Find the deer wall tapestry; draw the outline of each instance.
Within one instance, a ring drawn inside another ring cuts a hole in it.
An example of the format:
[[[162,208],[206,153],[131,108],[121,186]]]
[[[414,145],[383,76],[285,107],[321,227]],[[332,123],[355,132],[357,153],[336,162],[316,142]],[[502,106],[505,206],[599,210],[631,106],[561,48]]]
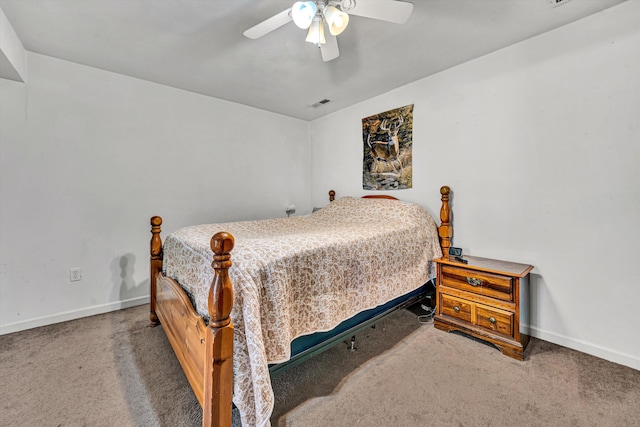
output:
[[[388,190],[412,188],[412,142],[413,104],[381,113],[362,119],[362,129],[364,153],[363,158],[363,190]]]

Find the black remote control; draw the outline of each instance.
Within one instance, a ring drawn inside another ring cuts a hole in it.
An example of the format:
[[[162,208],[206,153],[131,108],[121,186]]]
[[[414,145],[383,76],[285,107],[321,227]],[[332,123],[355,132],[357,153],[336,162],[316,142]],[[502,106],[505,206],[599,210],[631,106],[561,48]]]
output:
[[[468,260],[462,258],[458,256],[456,256],[455,259],[465,264],[468,264]]]

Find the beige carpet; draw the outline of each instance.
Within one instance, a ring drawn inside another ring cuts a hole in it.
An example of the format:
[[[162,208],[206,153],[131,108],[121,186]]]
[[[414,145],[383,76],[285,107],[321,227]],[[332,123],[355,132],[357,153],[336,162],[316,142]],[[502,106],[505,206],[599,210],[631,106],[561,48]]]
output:
[[[418,324],[414,312],[403,310],[358,336],[358,352],[349,352],[343,344],[273,379],[276,406],[272,420],[274,426],[308,427],[319,426],[429,426],[433,425],[450,426],[640,426],[640,372],[571,350],[533,339],[522,363],[511,359],[483,343]],[[198,426],[201,422],[200,408],[174,356],[162,329],[148,327],[146,306],[59,324],[0,337],[0,426]]]
[[[394,348],[363,366],[345,379],[339,388],[330,396],[312,399],[281,418],[279,426],[374,426],[379,425],[405,427],[438,425],[443,426],[640,426],[640,372],[626,368],[534,339],[526,360],[521,362],[503,356],[495,349],[460,335],[444,333],[431,327],[423,327]]]

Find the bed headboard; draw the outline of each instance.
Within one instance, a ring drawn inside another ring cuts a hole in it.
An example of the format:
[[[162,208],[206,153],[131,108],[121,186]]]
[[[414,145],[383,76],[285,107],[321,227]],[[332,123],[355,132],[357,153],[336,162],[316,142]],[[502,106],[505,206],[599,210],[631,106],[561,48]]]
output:
[[[451,222],[451,211],[449,203],[450,195],[451,191],[449,186],[442,186],[440,190],[441,196],[441,201],[440,218],[441,224],[438,228],[438,233],[440,238],[440,242],[443,254],[443,257],[447,257],[453,235],[453,226]],[[362,198],[377,198],[398,200],[396,197],[382,194],[380,195],[366,195]],[[329,199],[331,203],[335,200],[335,190],[329,190]]]
[[[400,200],[396,198],[396,197],[388,195],[364,195],[366,196],[362,196],[362,198],[372,198],[385,199]]]
[[[395,197],[388,195],[382,194],[380,195],[366,195],[361,197],[364,198],[380,198],[385,199],[400,200]],[[329,193],[329,199],[332,203],[335,199],[335,194],[336,194],[334,190],[330,190]]]

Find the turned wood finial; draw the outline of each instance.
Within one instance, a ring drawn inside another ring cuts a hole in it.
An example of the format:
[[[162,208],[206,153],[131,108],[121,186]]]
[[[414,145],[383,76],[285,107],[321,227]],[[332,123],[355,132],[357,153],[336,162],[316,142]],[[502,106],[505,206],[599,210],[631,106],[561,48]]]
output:
[[[440,214],[441,224],[438,230],[441,241],[441,246],[443,253],[443,257],[447,257],[449,248],[451,245],[451,239],[453,235],[453,228],[451,224],[451,212],[449,202],[451,190],[447,185],[440,188],[442,204]]]
[[[153,216],[150,220],[152,237],[150,244],[150,251],[151,259],[156,259],[161,258],[162,250],[162,242],[160,236],[161,231],[162,219],[160,216]]]
[[[442,186],[440,190],[442,204],[441,208],[440,215],[441,222],[450,222],[450,208],[449,204],[450,194],[450,187],[446,186]]]
[[[211,239],[210,246],[214,253],[212,265],[214,269],[214,277],[209,291],[208,300],[208,308],[210,319],[209,328],[220,328],[230,324],[230,313],[233,306],[233,293],[232,284],[228,274],[228,269],[232,265],[230,253],[234,246],[234,238],[230,233],[224,232],[218,232]]]
[[[330,190],[329,193],[329,198],[330,202],[333,202],[335,199],[335,194],[336,194],[334,190]]]

